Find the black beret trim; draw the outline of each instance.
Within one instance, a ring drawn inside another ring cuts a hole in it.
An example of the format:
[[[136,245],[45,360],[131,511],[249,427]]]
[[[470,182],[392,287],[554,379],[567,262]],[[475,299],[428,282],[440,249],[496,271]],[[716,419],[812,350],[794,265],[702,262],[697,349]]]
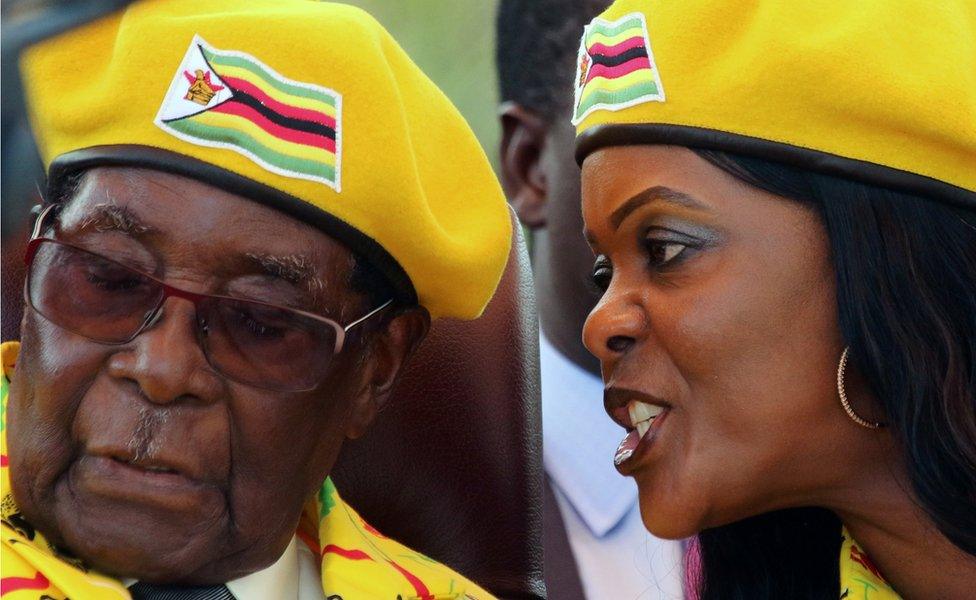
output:
[[[580,166],[589,154],[603,147],[614,146],[656,144],[675,145],[701,149],[737,153],[860,182],[925,197],[968,210],[976,210],[976,192],[933,178],[865,161],[847,158],[799,146],[716,130],[689,126],[658,124],[603,124],[588,129],[577,137],[575,155],[577,162]]]
[[[388,279],[396,295],[395,302],[402,306],[414,306],[419,303],[416,291],[409,277],[400,264],[376,241],[343,220],[303,200],[270,186],[197,159],[159,148],[127,144],[98,146],[72,151],[59,156],[51,162],[48,176],[49,198],[57,198],[60,187],[67,176],[90,168],[106,166],[123,166],[147,168],[188,177],[215,186],[286,214],[321,230],[363,257]]]

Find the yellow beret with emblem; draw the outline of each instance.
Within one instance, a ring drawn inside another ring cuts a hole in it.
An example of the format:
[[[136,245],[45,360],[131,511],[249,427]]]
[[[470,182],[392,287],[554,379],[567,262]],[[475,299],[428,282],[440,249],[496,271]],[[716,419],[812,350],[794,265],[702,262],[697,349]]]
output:
[[[573,120],[577,127],[577,161],[603,146],[634,144],[671,144],[745,154],[941,200],[957,206],[976,208],[976,3],[971,0],[808,0],[790,3],[779,0],[619,0],[585,28],[578,59]]]
[[[344,5],[306,0],[147,0],[29,48],[22,57],[21,70],[33,128],[53,187],[72,173],[94,166],[125,165],[159,169],[199,179],[268,205],[319,228],[366,257],[391,281],[402,301],[424,305],[434,317],[476,318],[490,299],[506,265],[512,227],[504,196],[481,147],[459,112],[376,21],[361,10]]]

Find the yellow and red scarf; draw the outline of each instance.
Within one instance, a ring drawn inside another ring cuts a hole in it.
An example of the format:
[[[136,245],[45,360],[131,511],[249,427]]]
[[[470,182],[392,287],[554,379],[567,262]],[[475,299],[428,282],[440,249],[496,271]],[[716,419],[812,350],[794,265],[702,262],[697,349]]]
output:
[[[382,535],[368,524],[342,500],[331,481],[327,478],[318,496],[307,504],[297,531],[298,537],[312,549],[321,562],[321,578],[326,599],[337,596],[345,600],[372,600],[378,598],[413,600],[482,600],[493,598],[489,593],[445,566]],[[21,517],[11,492],[6,436],[6,409],[9,384],[20,346],[12,342],[0,345],[3,373],[0,379],[0,494],[2,498],[2,547],[0,551],[0,596],[5,600],[49,600],[130,599],[130,594],[119,581],[87,569],[80,561],[63,554]]]
[[[840,598],[844,600],[901,600],[900,596],[891,588],[875,565],[852,537],[845,527],[842,532],[843,538],[840,560]]]

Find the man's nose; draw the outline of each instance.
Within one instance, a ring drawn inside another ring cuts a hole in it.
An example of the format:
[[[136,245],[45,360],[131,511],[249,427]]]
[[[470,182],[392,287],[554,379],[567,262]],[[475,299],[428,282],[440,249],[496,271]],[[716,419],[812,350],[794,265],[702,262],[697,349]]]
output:
[[[647,314],[638,299],[628,294],[612,294],[609,290],[591,312],[583,327],[583,343],[589,351],[601,361],[604,371],[631,348],[645,335],[647,326]]]
[[[109,361],[109,372],[112,376],[131,380],[138,384],[145,398],[153,403],[162,404],[183,400],[208,402],[217,397],[222,384],[220,376],[210,367],[198,340],[196,311],[192,302],[184,299],[170,297],[164,304],[150,326],[139,334],[125,349],[114,354]]]

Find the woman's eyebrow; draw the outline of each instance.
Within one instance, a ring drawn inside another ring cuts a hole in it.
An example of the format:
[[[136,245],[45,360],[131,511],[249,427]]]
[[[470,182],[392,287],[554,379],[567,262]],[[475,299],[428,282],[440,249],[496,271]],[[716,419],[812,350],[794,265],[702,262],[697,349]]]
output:
[[[614,229],[618,228],[628,216],[638,208],[648,203],[656,201],[663,201],[689,208],[705,211],[709,210],[705,205],[693,197],[672,188],[664,186],[652,186],[634,195],[613,211],[610,217],[610,222]]]

